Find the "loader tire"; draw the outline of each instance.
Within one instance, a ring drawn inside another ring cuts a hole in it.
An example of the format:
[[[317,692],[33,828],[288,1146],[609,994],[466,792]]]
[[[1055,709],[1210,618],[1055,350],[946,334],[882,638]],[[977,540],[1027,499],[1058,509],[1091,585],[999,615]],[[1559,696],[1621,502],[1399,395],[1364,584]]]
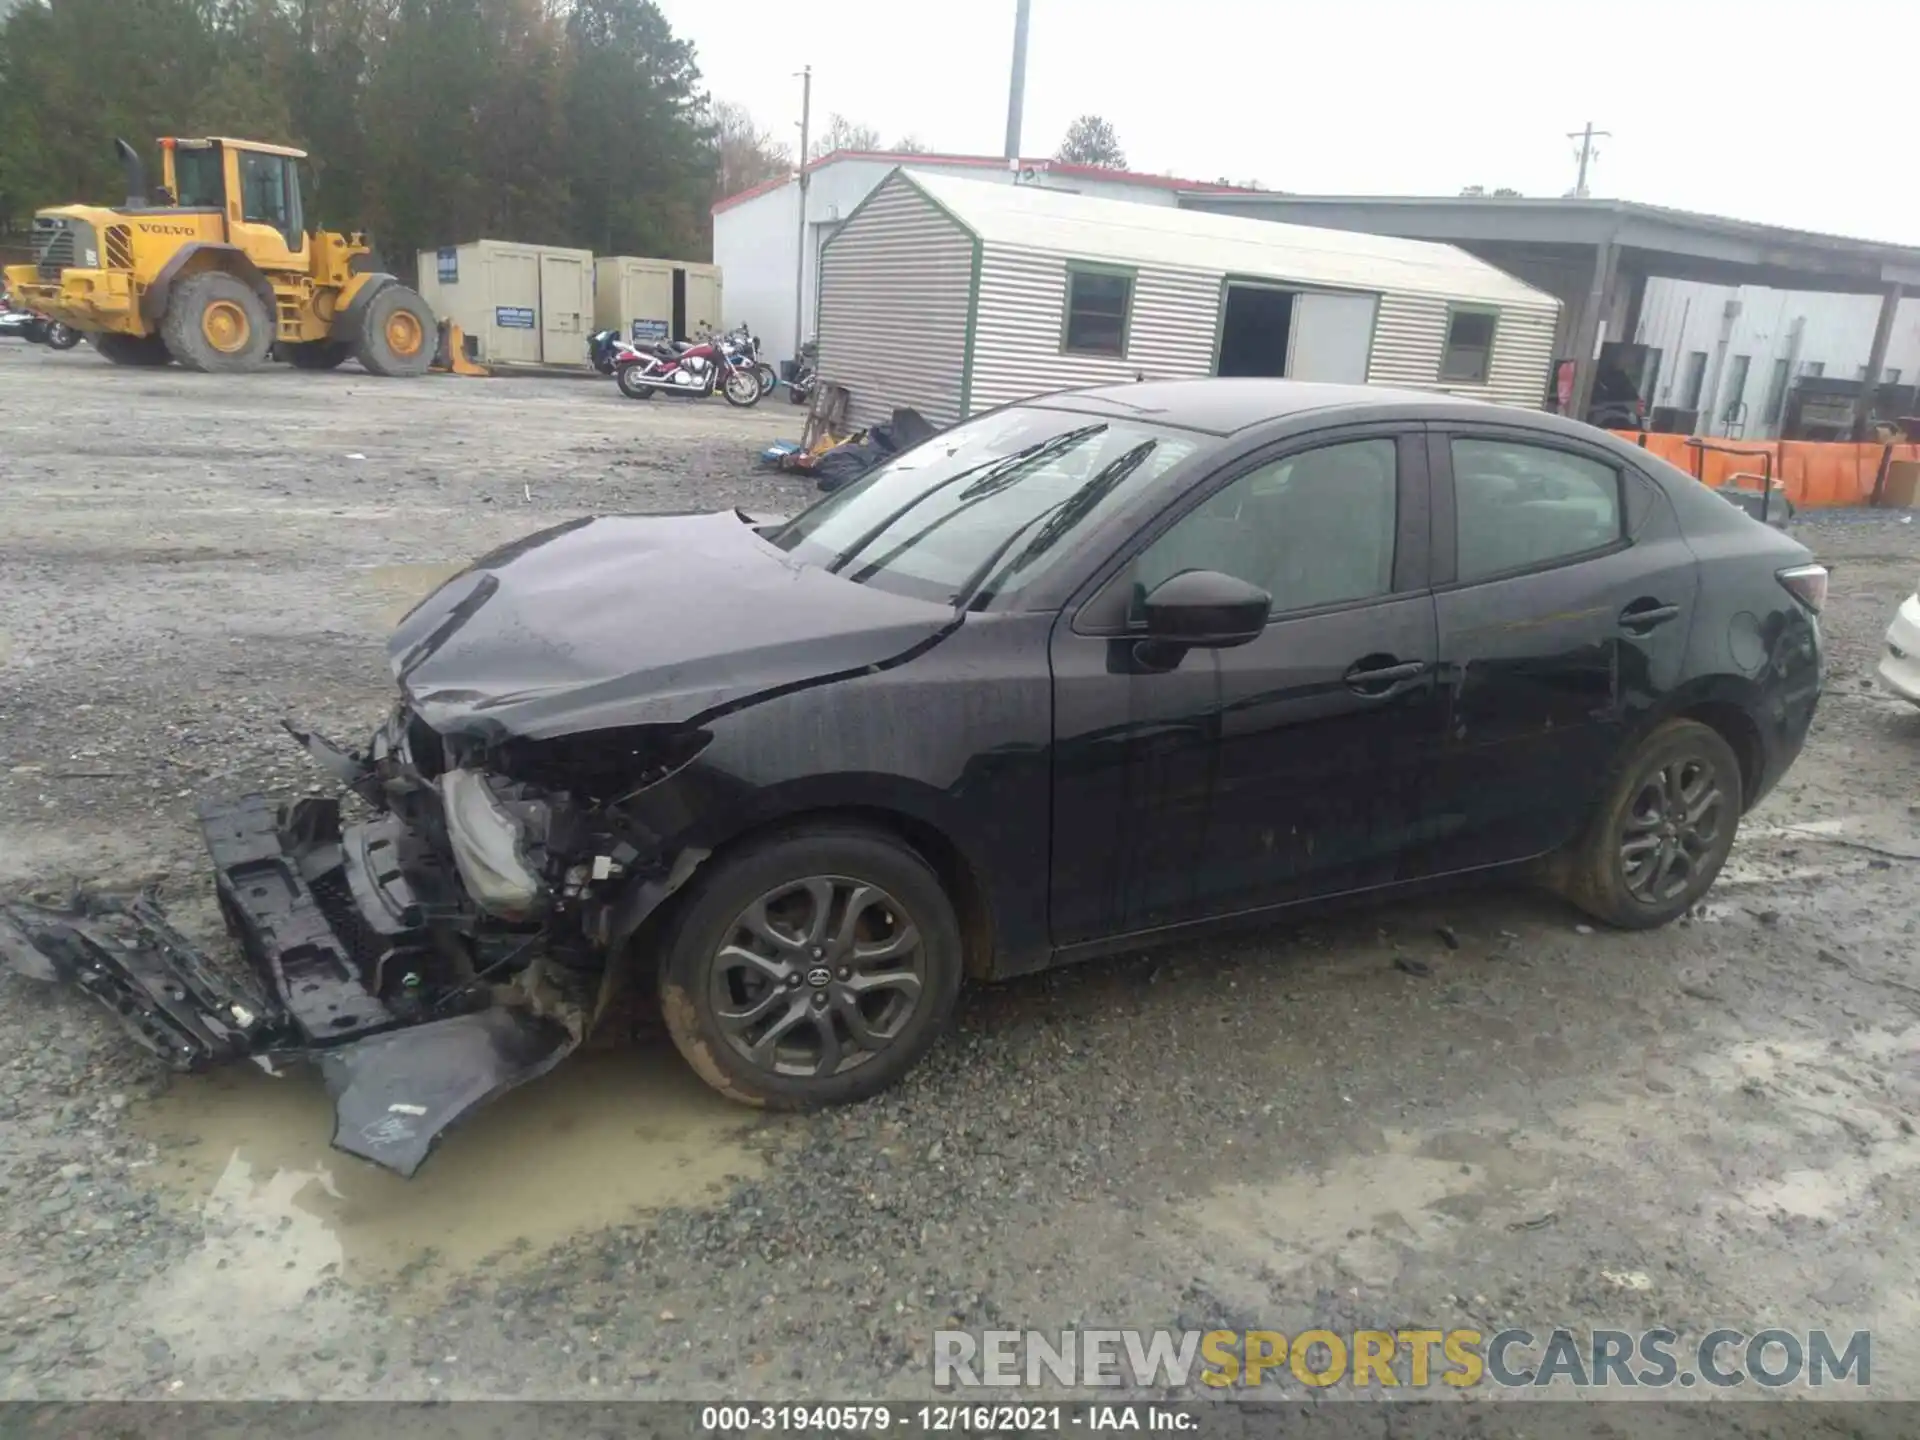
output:
[[[274,319],[247,283],[223,271],[197,273],[179,284],[170,298],[160,329],[168,350],[185,367],[202,372],[233,373],[259,369],[265,362],[274,341]]]
[[[354,347],[354,356],[369,373],[384,377],[410,377],[425,374],[431,365],[437,341],[437,323],[429,306],[415,291],[398,284],[390,284],[373,296],[362,319],[360,336]]]
[[[110,363],[129,366],[165,366],[172,358],[159,335],[135,336],[113,333],[92,333],[87,338],[95,350]]]
[[[306,370],[333,370],[351,357],[352,347],[340,342],[319,341],[286,346],[285,351],[286,359],[295,368]]]

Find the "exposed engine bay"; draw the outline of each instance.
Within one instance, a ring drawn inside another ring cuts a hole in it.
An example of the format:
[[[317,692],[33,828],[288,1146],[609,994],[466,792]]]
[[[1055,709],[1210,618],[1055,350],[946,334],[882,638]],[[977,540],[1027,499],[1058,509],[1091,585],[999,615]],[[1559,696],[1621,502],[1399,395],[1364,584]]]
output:
[[[409,1176],[444,1129],[476,1105],[548,1070],[581,1043],[605,998],[610,939],[620,931],[611,896],[626,895],[634,867],[665,871],[647,833],[622,816],[618,795],[593,795],[549,787],[487,767],[505,757],[537,774],[563,760],[526,741],[500,748],[442,738],[401,704],[360,753],[289,725],[293,737],[344,786],[346,795],[277,805],[259,795],[203,806],[199,813],[225,921],[247,961],[246,971],[211,960],[178,932],[151,901],[81,897],[65,907],[0,904],[0,956],[35,978],[74,983],[108,1007],[136,1039],[176,1069],[191,1070],[248,1056],[317,1062],[336,1104],[336,1146]],[[602,765],[584,771],[647,780],[697,752],[696,742],[655,740],[656,760],[609,753],[600,734]]]

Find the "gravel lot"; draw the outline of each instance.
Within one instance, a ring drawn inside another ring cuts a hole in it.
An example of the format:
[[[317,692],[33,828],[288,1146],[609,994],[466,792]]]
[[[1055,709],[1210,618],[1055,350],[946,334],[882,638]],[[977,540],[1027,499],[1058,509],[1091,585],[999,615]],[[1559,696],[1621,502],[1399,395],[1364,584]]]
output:
[[[1876,694],[1870,672],[1885,620],[1920,575],[1920,528],[1877,513],[1812,519],[1802,533],[1837,570],[1827,624],[1833,673],[1812,744],[1786,784],[1749,821],[1728,872],[1697,919],[1649,936],[1595,933],[1550,899],[1490,889],[1103,964],[972,993],[956,1030],[904,1086],[862,1107],[806,1118],[761,1118],[706,1092],[659,1037],[640,1032],[580,1057],[460,1128],[413,1183],[333,1152],[318,1078],[242,1070],[168,1078],[83,999],[0,973],[0,1399],[567,1397],[902,1399],[926,1394],[935,1327],[1573,1325],[1873,1328],[1875,1398],[1920,1398],[1920,1227],[1914,1226],[1919,983],[1920,711]],[[219,937],[191,808],[204,795],[320,788],[276,721],[286,714],[356,741],[391,700],[379,641],[400,610],[464,556],[584,510],[798,506],[805,490],[755,467],[757,450],[799,427],[795,409],[622,402],[609,383],[551,380],[375,382],[353,371],[226,378],[111,369],[91,353],[0,349],[0,887],[9,893],[152,884],[191,934]]]

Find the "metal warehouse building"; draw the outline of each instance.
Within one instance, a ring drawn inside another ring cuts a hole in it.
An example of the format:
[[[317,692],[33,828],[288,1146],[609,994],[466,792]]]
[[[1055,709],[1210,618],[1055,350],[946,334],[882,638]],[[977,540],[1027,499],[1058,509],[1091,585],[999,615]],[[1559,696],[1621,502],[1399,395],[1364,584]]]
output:
[[[1221,216],[898,169],[845,220],[821,252],[818,320],[820,376],[848,388],[855,423],[873,423],[903,404],[942,424],[1045,390],[1080,384],[1213,375],[1259,375],[1418,387],[1538,408],[1546,398],[1559,302],[1451,246]]]

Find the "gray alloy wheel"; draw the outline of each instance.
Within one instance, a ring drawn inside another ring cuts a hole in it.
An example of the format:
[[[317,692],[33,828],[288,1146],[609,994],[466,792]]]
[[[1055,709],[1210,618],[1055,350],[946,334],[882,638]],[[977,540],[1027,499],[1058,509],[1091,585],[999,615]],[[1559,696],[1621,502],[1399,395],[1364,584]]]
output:
[[[825,818],[814,825],[764,835],[710,861],[698,880],[674,900],[657,939],[661,1012],[676,1046],[698,1074],[718,1091],[749,1104],[794,1109],[864,1100],[900,1079],[931,1047],[954,1009],[964,968],[964,947],[954,905],[932,867],[897,835]]]
[[[765,892],[741,911],[709,966],[712,1013],[732,1050],[758,1070],[783,1076],[813,1078],[834,1076],[874,1058],[902,1034],[925,993],[925,952],[918,930],[900,902],[880,887],[844,876],[811,876]]]
[[[1620,834],[1619,861],[1626,890],[1645,905],[1661,906],[1683,893],[1697,878],[1702,861],[1717,849],[1721,828],[1730,824],[1725,795],[1712,760],[1693,754],[1674,759],[1642,777]]]
[[[1572,902],[1595,917],[1621,928],[1642,929],[1664,924],[1688,911],[1710,887],[1729,854],[1744,807],[1744,779],[1738,758],[1723,734],[1699,721],[1678,718],[1657,726],[1616,763],[1601,801],[1582,835],[1548,865],[1549,880]]]

